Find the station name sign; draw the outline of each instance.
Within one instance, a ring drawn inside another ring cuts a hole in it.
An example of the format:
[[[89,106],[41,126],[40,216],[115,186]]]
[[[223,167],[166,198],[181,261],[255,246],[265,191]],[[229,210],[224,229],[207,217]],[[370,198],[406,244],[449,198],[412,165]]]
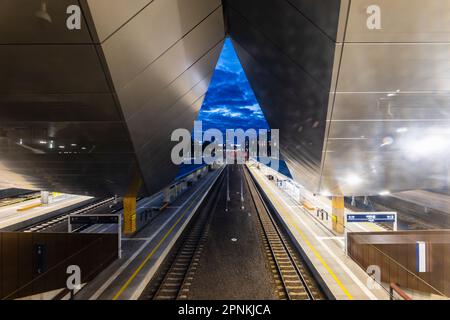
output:
[[[105,224],[118,224],[119,222],[119,216],[115,215],[83,215],[77,215],[75,216],[71,216],[69,217],[70,221],[70,224],[82,224],[86,225]]]
[[[396,215],[392,213],[383,213],[379,212],[381,213],[358,214],[347,214],[347,222],[349,223],[366,222],[372,222],[370,223],[379,222],[396,222]]]

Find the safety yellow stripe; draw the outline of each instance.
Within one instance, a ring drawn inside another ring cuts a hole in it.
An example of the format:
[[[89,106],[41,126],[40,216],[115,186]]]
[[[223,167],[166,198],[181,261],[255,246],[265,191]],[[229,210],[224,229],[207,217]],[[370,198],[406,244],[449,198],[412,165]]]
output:
[[[168,231],[164,236],[154,248],[146,257],[142,263],[139,266],[133,273],[113,298],[113,300],[117,300],[121,295],[129,286],[130,284],[135,278],[147,263],[152,257],[158,249],[169,236],[184,217],[188,211],[197,200],[200,196],[201,192],[190,204],[184,211],[177,221],[175,223]]]
[[[297,224],[292,221],[289,214],[286,213],[283,207],[270,190],[265,191],[271,194],[269,196],[273,200],[282,211],[287,218],[290,225],[293,225],[295,229],[299,234],[318,259],[344,293],[349,299],[349,300],[353,300],[353,297],[347,289],[328,265],[319,253],[311,243],[307,237],[300,229]]]
[[[42,204],[40,203],[36,203],[38,204],[34,204],[23,207],[16,210],[17,212],[21,212],[29,210],[35,208],[42,206]]]

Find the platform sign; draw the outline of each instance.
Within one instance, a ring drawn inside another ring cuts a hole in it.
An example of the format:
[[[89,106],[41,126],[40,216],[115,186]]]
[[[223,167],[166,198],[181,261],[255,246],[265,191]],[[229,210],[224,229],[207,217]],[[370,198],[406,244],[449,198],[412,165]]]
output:
[[[349,212],[351,213],[345,212],[345,222],[348,223],[393,223],[393,230],[397,232],[397,212]],[[348,231],[345,227],[345,251],[347,255]]]
[[[375,223],[386,222],[390,222],[395,223],[396,221],[396,214],[394,213],[365,213],[361,214],[347,214],[347,223],[366,222]]]
[[[84,215],[81,214],[77,215],[73,215],[69,217],[70,221],[69,223],[73,225],[74,224],[92,225],[99,224],[118,224],[119,222],[119,216],[117,215]]]
[[[72,225],[78,224],[79,225],[87,225],[89,226],[98,224],[102,224],[117,225],[118,239],[118,250],[119,260],[121,257],[121,246],[122,230],[122,226],[121,215],[117,214],[72,214],[74,215],[69,215],[68,220],[68,229],[69,233],[72,233]]]
[[[393,223],[393,230],[397,232],[397,212],[353,212],[349,213],[345,212],[345,219],[346,223],[364,223],[362,222],[371,223]]]

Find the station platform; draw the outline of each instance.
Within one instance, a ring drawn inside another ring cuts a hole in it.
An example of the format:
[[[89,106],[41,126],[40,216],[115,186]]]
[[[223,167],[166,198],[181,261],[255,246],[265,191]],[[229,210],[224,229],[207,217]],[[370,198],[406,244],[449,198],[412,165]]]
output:
[[[25,201],[11,205],[5,206],[0,208],[0,230],[7,231],[14,231],[11,229],[20,229],[22,224],[24,228],[27,224],[31,224],[39,222],[40,218],[44,218],[48,215],[63,209],[82,204],[93,198],[85,196],[65,195],[55,199],[50,204],[39,206],[41,199],[36,199]]]
[[[217,169],[208,173],[177,199],[148,225],[131,237],[122,239],[122,258],[114,262],[91,282],[86,285],[75,296],[75,300],[138,300],[147,284],[153,277],[176,241],[187,225],[220,174],[223,169]],[[140,202],[138,208],[152,205],[161,195],[156,196]],[[95,232],[103,232],[106,230],[98,230]]]
[[[255,165],[247,165],[251,173],[277,212],[281,220],[290,231],[292,236],[316,270],[334,297],[338,300],[389,300],[389,293],[383,289],[372,286],[373,280],[351,259],[345,254],[345,240],[343,236],[339,236],[332,232],[330,222],[322,221],[309,211],[301,204],[283,190],[277,187],[276,182],[269,180],[262,169],[258,169]],[[365,229],[369,231],[383,228],[369,224],[351,224],[355,231],[360,232]],[[326,200],[322,199],[324,207],[326,209]]]

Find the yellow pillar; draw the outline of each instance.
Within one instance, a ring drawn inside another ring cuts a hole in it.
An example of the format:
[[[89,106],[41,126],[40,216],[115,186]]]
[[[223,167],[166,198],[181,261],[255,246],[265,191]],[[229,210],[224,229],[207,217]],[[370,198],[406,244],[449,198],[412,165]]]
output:
[[[142,183],[140,176],[137,175],[133,180],[126,194],[123,199],[124,215],[124,235],[130,235],[135,233],[137,229],[136,222],[136,218],[137,210],[136,212],[137,205],[137,201],[136,201],[138,193]]]
[[[344,197],[340,196],[338,197],[333,197],[332,200],[332,221],[333,231],[334,231],[340,234],[343,234],[345,230],[343,229],[345,228],[344,213],[345,208],[344,203]]]

